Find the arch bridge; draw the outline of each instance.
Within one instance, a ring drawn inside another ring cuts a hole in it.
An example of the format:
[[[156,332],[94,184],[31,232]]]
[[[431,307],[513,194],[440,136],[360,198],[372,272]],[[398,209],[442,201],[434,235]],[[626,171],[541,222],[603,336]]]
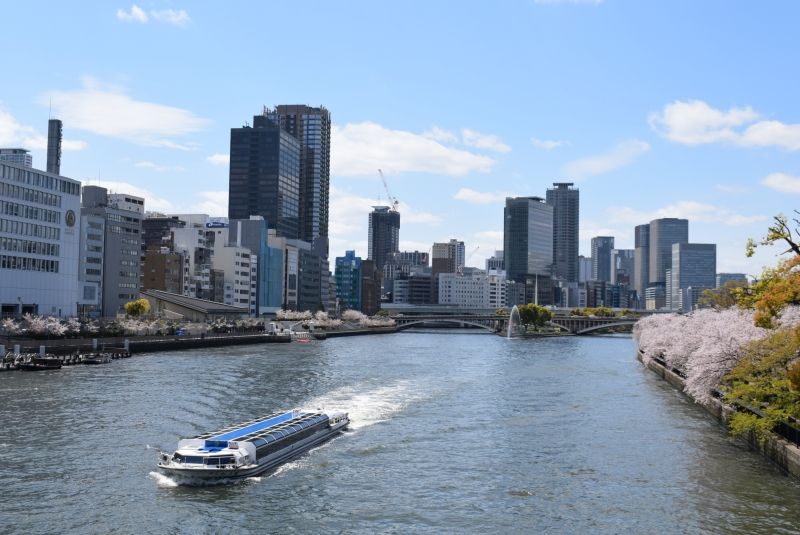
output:
[[[508,316],[502,315],[414,315],[412,316],[396,316],[392,318],[396,323],[398,331],[431,323],[448,324],[461,327],[469,326],[495,333],[507,331]],[[638,321],[639,317],[597,317],[575,316],[556,316],[551,319],[550,324],[557,326],[563,331],[577,335],[587,334],[608,328],[620,326],[632,326]]]

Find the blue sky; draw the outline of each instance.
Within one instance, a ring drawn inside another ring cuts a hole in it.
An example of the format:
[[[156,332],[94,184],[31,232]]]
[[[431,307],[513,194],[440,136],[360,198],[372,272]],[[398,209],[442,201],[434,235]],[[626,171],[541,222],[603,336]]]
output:
[[[401,201],[401,248],[427,250],[433,241],[462,238],[474,266],[502,245],[503,199],[506,195],[541,195],[553,181],[574,181],[581,191],[581,252],[588,255],[591,236],[615,235],[618,248],[633,247],[633,226],[656,217],[689,217],[691,241],[718,243],[718,270],[756,273],[776,260],[777,249],[762,249],[753,260],[743,257],[745,239],[762,236],[772,214],[793,212],[800,199],[800,121],[796,30],[799,2],[565,0],[501,2],[183,2],[141,1],[137,3],[16,1],[3,7],[5,25],[0,40],[6,58],[0,88],[0,145],[32,148],[35,167],[45,167],[44,138],[49,107],[64,123],[63,175],[146,196],[148,210],[226,215],[228,131],[250,120],[265,105],[300,103],[327,106],[333,117],[331,216],[331,255],[353,248],[365,257],[369,206],[387,202],[377,169],[384,169],[393,195]]]

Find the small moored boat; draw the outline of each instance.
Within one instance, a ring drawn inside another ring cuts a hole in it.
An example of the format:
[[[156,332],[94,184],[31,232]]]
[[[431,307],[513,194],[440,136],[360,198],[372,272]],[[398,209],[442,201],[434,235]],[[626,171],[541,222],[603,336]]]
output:
[[[162,453],[158,468],[168,476],[175,476],[178,482],[192,484],[221,482],[254,476],[274,468],[294,457],[328,440],[343,431],[349,423],[348,413],[341,412],[328,414],[320,412],[307,412],[296,409],[245,422],[214,432],[179,441],[177,450],[171,455]]]
[[[17,364],[17,368],[24,371],[38,371],[59,369],[63,366],[61,360],[53,357],[40,357],[32,356],[20,360]]]

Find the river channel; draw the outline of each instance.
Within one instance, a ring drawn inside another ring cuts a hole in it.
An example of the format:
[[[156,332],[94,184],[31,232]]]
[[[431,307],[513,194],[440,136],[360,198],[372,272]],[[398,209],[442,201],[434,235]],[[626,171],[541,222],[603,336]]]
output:
[[[631,337],[570,337],[515,341],[469,331],[407,332],[399,334],[332,339],[308,344],[277,344],[139,355],[100,366],[77,366],[41,373],[9,372],[0,374],[0,533],[540,533],[797,533],[800,529],[800,486],[760,456],[732,439],[711,417],[637,362]],[[156,472],[157,449],[173,450],[179,439],[277,410],[295,407],[348,409],[353,429],[268,475],[231,486],[191,488],[178,486]]]

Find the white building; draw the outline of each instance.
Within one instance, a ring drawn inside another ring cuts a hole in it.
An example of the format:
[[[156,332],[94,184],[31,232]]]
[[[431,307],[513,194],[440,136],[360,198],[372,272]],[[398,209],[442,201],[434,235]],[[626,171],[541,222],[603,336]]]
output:
[[[481,275],[466,276],[453,273],[439,273],[439,299],[438,303],[441,305],[456,305],[462,308],[467,308],[486,309],[490,307],[490,298],[489,279],[485,274]]]
[[[251,315],[257,315],[257,303],[256,299],[257,285],[257,255],[252,254],[250,249],[229,244],[229,229],[225,227],[214,227],[207,230],[214,233],[212,263],[213,269],[224,271],[224,303],[233,306],[248,307]]]
[[[12,316],[27,312],[45,315],[73,316],[77,312],[80,235],[80,182],[61,176],[6,162],[0,162],[0,315]]]

